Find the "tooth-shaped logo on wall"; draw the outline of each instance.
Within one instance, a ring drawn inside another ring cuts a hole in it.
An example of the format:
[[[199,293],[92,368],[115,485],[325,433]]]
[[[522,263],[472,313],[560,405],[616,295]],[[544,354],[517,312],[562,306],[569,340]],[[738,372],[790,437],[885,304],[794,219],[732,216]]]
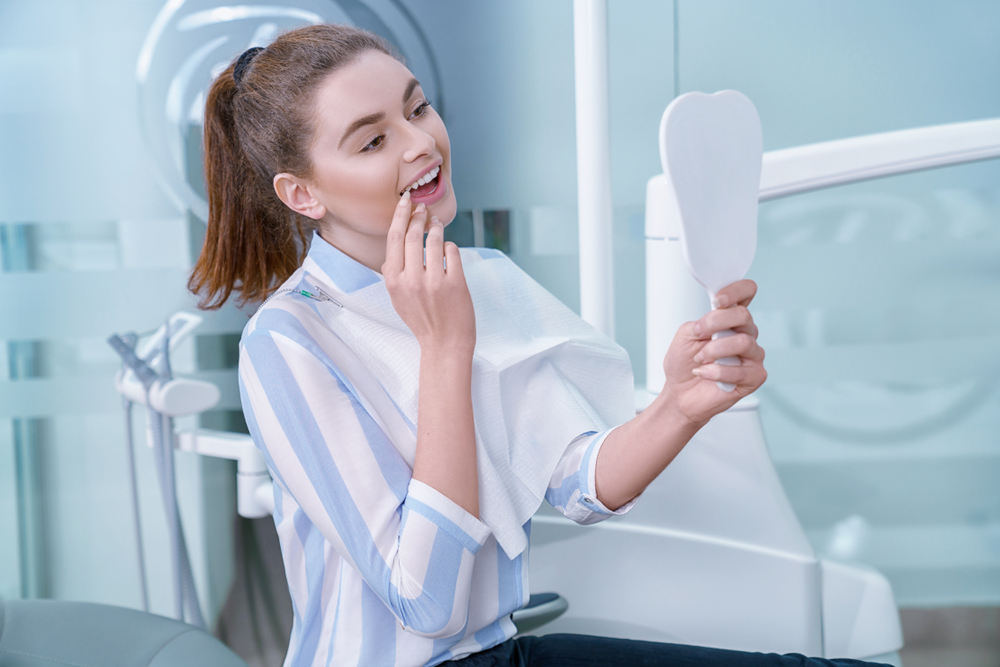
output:
[[[267,46],[280,32],[303,25],[328,22],[350,24],[375,32],[394,45],[403,56],[440,114],[444,114],[444,102],[439,69],[428,40],[412,15],[399,0],[268,0],[228,3],[217,0],[169,0],[155,19],[146,37],[137,62],[138,108],[143,136],[165,188],[178,206],[207,221],[208,208],[204,192],[202,164],[202,132],[205,96],[212,81],[238,55],[251,46]]]

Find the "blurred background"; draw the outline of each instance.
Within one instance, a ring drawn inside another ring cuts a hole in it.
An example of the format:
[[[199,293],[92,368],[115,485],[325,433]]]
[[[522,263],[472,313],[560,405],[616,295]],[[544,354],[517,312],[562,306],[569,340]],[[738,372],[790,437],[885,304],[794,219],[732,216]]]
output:
[[[140,607],[121,402],[112,381],[119,359],[104,340],[113,332],[153,330],[176,310],[196,308],[184,285],[203,238],[205,211],[200,161],[203,93],[215,72],[250,45],[266,45],[281,30],[310,21],[347,21],[380,32],[398,46],[448,124],[460,213],[447,232],[459,244],[499,247],[571,308],[579,309],[572,1],[454,2],[435,0],[0,0],[0,598],[50,598]],[[904,663],[1000,666],[1000,162],[994,161],[886,179],[762,204],[757,258],[749,276],[760,284],[754,311],[768,359],[760,411],[772,456],[793,505],[819,555],[868,563],[887,575],[904,614]],[[984,0],[815,3],[793,0],[610,0],[609,31],[616,330],[642,386],[645,373],[645,261],[643,234],[645,183],[660,171],[656,134],[664,107],[680,92],[738,89],[757,104],[767,150],[876,132],[1000,116],[1000,3]],[[236,520],[232,463],[177,453],[179,496],[203,609],[217,633],[253,664],[279,664],[291,616],[270,520]],[[173,357],[173,370],[216,382],[224,389],[220,406],[187,425],[245,431],[235,376],[238,339],[249,313],[230,307],[207,315],[194,340]],[[135,449],[152,611],[171,611],[167,535],[150,450]],[[138,419],[135,438],[144,443],[144,423]]]

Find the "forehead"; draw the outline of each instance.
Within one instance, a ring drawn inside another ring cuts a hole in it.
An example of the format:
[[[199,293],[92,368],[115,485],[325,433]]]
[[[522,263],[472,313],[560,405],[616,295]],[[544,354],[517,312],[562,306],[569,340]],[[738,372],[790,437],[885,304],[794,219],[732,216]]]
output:
[[[348,64],[331,73],[320,83],[315,101],[321,131],[342,132],[357,118],[376,113],[397,110],[403,105],[402,95],[413,76],[405,66],[394,58],[378,51],[367,51]]]

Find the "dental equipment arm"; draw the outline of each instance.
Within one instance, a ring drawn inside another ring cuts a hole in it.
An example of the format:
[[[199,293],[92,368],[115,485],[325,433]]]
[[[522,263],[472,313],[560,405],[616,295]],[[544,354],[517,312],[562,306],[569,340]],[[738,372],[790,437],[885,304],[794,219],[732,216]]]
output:
[[[934,168],[1000,157],[1000,119],[983,120],[924,127],[856,137],[766,152],[763,157],[759,200],[764,201],[833,186]]]
[[[273,514],[274,509],[273,486],[263,455],[253,442],[249,435],[204,429],[176,432],[174,442],[178,450],[237,461],[237,510],[240,516],[248,518],[259,518]]]

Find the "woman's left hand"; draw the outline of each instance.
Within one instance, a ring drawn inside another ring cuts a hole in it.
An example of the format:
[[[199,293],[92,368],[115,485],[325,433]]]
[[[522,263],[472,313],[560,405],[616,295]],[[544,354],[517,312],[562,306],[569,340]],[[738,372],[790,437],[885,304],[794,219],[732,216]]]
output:
[[[756,284],[749,280],[741,280],[724,288],[716,295],[719,307],[695,322],[688,322],[680,327],[664,358],[665,384],[660,394],[649,407],[630,421],[611,431],[600,450],[596,466],[596,486],[598,498],[609,509],[618,509],[642,492],[670,463],[697,432],[713,416],[725,410],[757,389],[768,376],[763,368],[764,352],[757,343],[757,328],[747,308],[756,293]],[[739,357],[740,366],[725,366],[714,362],[726,356]],[[731,328],[736,334],[712,341],[712,335]],[[728,393],[715,384],[720,381],[737,385]]]
[[[699,427],[704,424],[713,416],[727,409],[762,385],[768,375],[763,367],[764,351],[757,343],[758,330],[748,309],[758,287],[752,280],[741,280],[720,290],[716,296],[718,307],[695,322],[689,322],[681,326],[670,346],[664,361],[666,380],[663,391],[669,395],[670,402],[693,424]],[[739,357],[740,366],[721,365],[714,362],[724,357]],[[732,329],[736,335],[712,340],[713,334]],[[719,389],[717,382],[736,384],[735,390],[729,392]]]

